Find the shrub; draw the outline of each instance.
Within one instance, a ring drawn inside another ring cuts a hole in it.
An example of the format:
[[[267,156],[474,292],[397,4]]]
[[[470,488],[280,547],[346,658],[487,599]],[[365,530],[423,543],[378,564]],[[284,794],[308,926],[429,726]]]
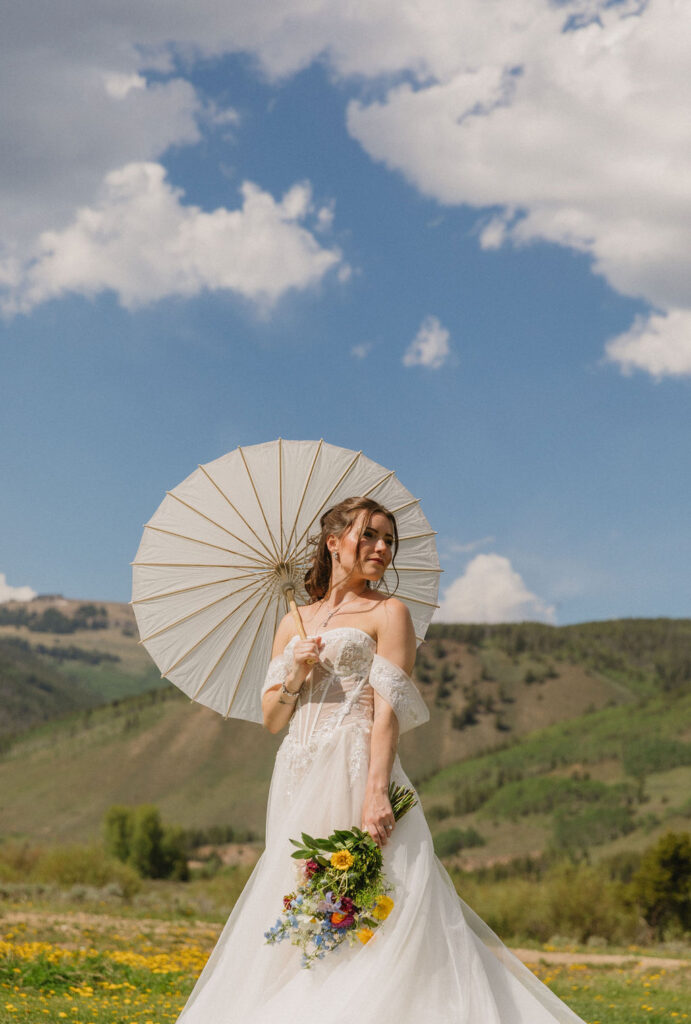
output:
[[[500,881],[479,879],[478,872],[468,873],[451,872],[460,894],[490,927],[506,941],[521,941],[530,940],[545,942],[557,934],[585,943],[593,935],[618,943],[636,941],[638,937],[637,910],[626,905],[623,886],[608,879],[606,871],[586,864],[577,865],[561,862],[550,869],[541,877],[531,878],[511,877]]]
[[[667,770],[678,766],[691,764],[691,743],[685,743],[667,738],[650,736],[638,737],[635,741],[624,745],[623,754],[623,765],[625,773],[631,776],[639,778],[648,774]]]
[[[593,845],[597,845],[631,832],[635,827],[630,807],[605,805],[590,807],[578,813],[568,812],[556,812],[553,821],[553,839],[555,847],[562,850],[581,850]]]
[[[467,829],[453,828],[438,833],[434,838],[434,846],[437,856],[441,858],[451,856],[464,849],[485,845],[485,839],[472,827]]]
[[[546,888],[548,914],[551,920],[554,933],[572,936],[584,944],[593,935],[602,936],[611,941],[622,941],[632,934],[635,927],[635,914],[626,908],[623,897],[623,885],[608,880],[606,871],[599,867],[583,864],[562,863],[549,871],[543,884]]]
[[[133,823],[131,809],[120,805],[113,805],[106,814],[103,827],[105,848],[110,855],[124,862],[128,860],[130,853]]]
[[[111,855],[131,865],[142,877],[188,879],[186,834],[182,829],[163,825],[159,811],[154,805],[142,805],[136,808],[114,805],[108,811],[104,820],[104,833],[106,848]]]
[[[691,929],[691,836],[687,833],[677,833],[669,832],[660,838],[657,844],[645,853],[639,869],[632,879],[632,888],[646,921],[656,930],[658,938],[662,939],[666,928],[671,925],[678,925],[684,930]]]
[[[142,885],[135,869],[107,855],[100,846],[75,846],[55,847],[41,852],[31,875],[34,880],[49,884],[55,884],[63,888],[78,885],[92,886],[100,888],[117,883],[123,896],[128,899],[137,892]]]

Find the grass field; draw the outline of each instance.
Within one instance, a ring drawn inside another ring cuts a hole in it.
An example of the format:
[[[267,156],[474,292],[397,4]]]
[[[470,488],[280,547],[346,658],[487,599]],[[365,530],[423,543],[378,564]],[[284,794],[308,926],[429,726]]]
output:
[[[0,939],[0,1024],[62,1024],[172,1024],[176,1019],[216,939],[221,926],[197,921],[127,918],[73,911],[60,913],[27,911],[6,916]],[[539,963],[533,972],[590,1024],[644,1024],[688,1020],[688,972],[663,968],[637,971],[632,957],[620,965],[591,966],[586,953],[582,962],[561,966]]]

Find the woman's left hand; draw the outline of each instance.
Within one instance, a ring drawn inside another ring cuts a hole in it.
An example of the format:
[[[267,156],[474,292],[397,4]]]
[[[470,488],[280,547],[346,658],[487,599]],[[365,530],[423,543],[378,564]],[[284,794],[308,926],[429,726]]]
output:
[[[388,787],[387,790],[377,791],[367,790],[365,796],[362,815],[362,829],[368,832],[376,844],[381,848],[387,843],[392,834],[395,825],[395,821],[388,795]]]

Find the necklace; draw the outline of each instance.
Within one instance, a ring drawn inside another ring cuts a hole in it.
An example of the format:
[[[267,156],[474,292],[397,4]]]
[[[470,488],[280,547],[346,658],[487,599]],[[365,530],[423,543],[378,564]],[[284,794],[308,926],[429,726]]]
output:
[[[317,628],[320,629],[326,626],[330,621],[334,617],[338,614],[343,611],[342,603],[337,606],[328,614],[324,620],[317,624]],[[352,603],[352,601],[346,603],[348,604]],[[364,595],[357,595],[360,597]]]

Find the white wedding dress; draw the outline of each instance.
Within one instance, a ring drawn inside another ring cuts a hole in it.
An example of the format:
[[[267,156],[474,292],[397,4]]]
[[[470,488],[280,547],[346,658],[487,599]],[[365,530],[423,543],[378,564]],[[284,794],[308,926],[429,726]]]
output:
[[[265,848],[177,1024],[498,1024],[584,1024],[581,1020],[525,967],[457,895],[448,874],[434,854],[431,835],[419,803],[398,822],[384,851],[384,871],[393,888],[394,909],[367,945],[343,945],[307,970],[301,967],[301,951],[289,943],[266,945],[264,934],[282,913],[282,897],[296,886],[296,865],[289,840],[303,832],[324,837],[334,829],[360,825],[368,768],[369,746],[375,690],[395,709],[401,733],[428,720],[428,710],[411,679],[388,660],[376,654],[374,641],[364,632],[348,627],[322,633],[324,646],[310,683],[304,686],[286,736],[277,754],[269,797]],[[262,692],[283,681],[292,661],[292,640],[282,655],[272,661]],[[391,780],[411,786],[396,756]]]

